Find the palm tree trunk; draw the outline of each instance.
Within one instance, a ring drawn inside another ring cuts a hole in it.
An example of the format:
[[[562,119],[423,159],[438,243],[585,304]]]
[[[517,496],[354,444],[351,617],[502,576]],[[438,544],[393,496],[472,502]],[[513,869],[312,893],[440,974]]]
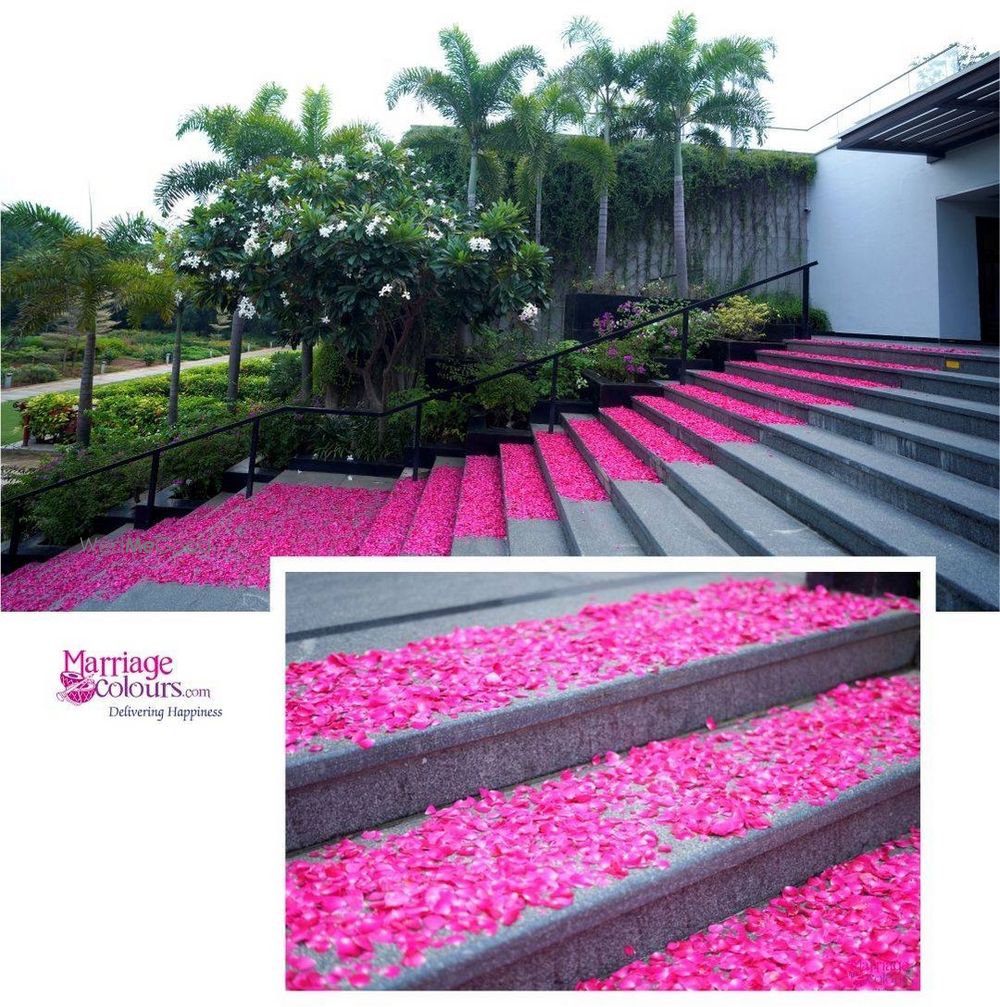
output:
[[[609,194],[608,185],[602,187],[599,199],[597,248],[595,267],[595,278],[599,280],[604,277],[606,270],[607,238],[608,232],[608,210]],[[603,134],[605,142],[610,146],[610,123],[605,120]]]
[[[93,383],[96,354],[96,323],[88,328],[85,337],[80,386],[78,401],[77,442],[83,448],[89,447],[92,423],[93,391]]]
[[[227,395],[227,403],[231,409],[235,409],[235,405],[238,397],[238,391],[242,349],[242,341],[246,320],[238,311],[234,311],[232,318],[228,370]]]
[[[178,419],[178,408],[182,334],[182,308],[178,304],[175,315],[175,330],[171,366],[171,372],[168,402],[168,424],[172,427],[177,425]]]
[[[301,348],[301,370],[300,397],[303,403],[307,403],[312,399],[313,376],[313,344],[309,341],[303,340]]]
[[[470,213],[474,213],[476,208],[476,194],[478,178],[478,152],[476,149],[476,140],[473,138],[470,156],[470,163],[467,194],[467,205]]]
[[[684,195],[683,165],[681,141],[682,137],[681,129],[677,128],[674,140],[673,220],[675,257],[676,282],[678,297],[687,299],[689,292],[687,261],[686,230]]]
[[[542,172],[538,171],[536,175],[535,225],[535,243],[541,244],[541,225],[542,203],[542,185],[543,181]]]

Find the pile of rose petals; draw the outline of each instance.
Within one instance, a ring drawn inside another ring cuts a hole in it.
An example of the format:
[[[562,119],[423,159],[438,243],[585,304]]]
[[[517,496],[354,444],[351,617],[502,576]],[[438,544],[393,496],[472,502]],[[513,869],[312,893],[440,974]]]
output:
[[[777,813],[803,803],[821,806],[891,764],[912,761],[919,753],[919,684],[913,677],[897,676],[838,686],[809,706],[776,710],[742,725],[653,742],[621,755],[612,752],[536,785],[521,785],[508,792],[483,790],[444,809],[428,808],[426,817],[399,832],[373,831],[326,846],[289,862],[286,869],[286,980],[289,989],[369,986],[373,977],[390,977],[423,964],[429,951],[514,925],[526,910],[561,910],[573,904],[577,891],[612,884],[645,867],[668,871],[671,843],[693,837],[723,843],[750,830],[768,828]],[[896,937],[879,929],[870,939],[894,949]]]
[[[895,362],[871,360],[869,359],[819,353],[812,353],[796,350],[793,355],[797,358],[803,358],[834,363],[850,364],[878,368],[912,371],[937,370],[926,366]]]
[[[816,345],[841,346],[848,347],[936,354],[949,355],[976,355],[979,351],[974,349],[943,346],[878,342],[861,342],[845,340],[834,340],[823,338],[813,338],[810,342]]]
[[[759,381],[739,375],[725,372],[712,374],[713,379],[768,395],[769,397],[805,405],[839,405],[843,400],[770,383]]]
[[[664,398],[640,396],[633,400],[642,403],[671,419],[683,427],[714,443],[752,443],[754,439],[729,427],[708,418],[696,411]]]
[[[534,448],[530,445],[518,443],[501,443],[500,454],[503,477],[504,496],[507,520],[513,519],[558,520],[558,514],[541,472]]]
[[[758,423],[769,424],[802,425],[802,420],[776,411],[761,407],[697,385],[686,385],[676,390],[677,394],[714,405],[740,416]]]
[[[454,534],[454,529],[462,478],[461,468],[438,464],[432,470],[427,482],[402,549],[403,555],[418,555],[445,556],[450,555]]]
[[[535,440],[557,493],[562,497],[572,500],[602,501],[608,499],[606,492],[567,434],[563,432],[536,431]]]
[[[867,388],[887,388],[892,386],[885,382],[866,379],[852,378],[788,367],[770,363],[754,362],[741,362],[739,366],[754,369],[762,369],[764,373],[774,373],[785,374],[804,379],[821,381],[846,387]]]
[[[373,735],[426,728],[463,714],[502,708],[527,697],[594,685],[620,676],[649,674],[695,660],[729,653],[748,645],[772,642],[867,620],[894,609],[913,608],[913,602],[891,596],[869,597],[760,580],[718,582],[692,590],[681,589],[659,594],[638,594],[624,602],[588,606],[573,615],[492,627],[461,627],[448,634],[416,641],[394,650],[373,650],[363,654],[332,653],[326,660],[290,663],[286,675],[286,746],[290,751],[322,749],[324,740],[349,741],[370,748]]]
[[[826,870],[797,887],[788,887],[765,907],[749,909],[690,937],[668,944],[666,950],[626,965],[607,978],[583,981],[578,990],[830,990],[919,989],[920,906],[919,829],[908,835]]]
[[[504,516],[500,464],[497,456],[473,455],[466,458],[455,527],[455,537],[506,538],[506,521]]]
[[[388,499],[379,512],[368,532],[358,554],[362,556],[395,556],[400,554],[408,532],[412,525],[427,480],[400,477],[394,485]]]
[[[642,461],[620,440],[612,434],[599,419],[579,419],[571,422],[572,428],[603,471],[611,480],[658,482],[656,472]]]
[[[713,464],[693,448],[673,436],[665,429],[633,409],[626,407],[606,407],[601,409],[601,413],[630,434],[638,443],[664,462],[689,462],[695,464]]]

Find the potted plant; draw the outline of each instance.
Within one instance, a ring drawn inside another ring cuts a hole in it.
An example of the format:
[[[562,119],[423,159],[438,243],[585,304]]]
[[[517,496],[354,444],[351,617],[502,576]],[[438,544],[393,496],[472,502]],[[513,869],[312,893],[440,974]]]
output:
[[[736,295],[725,300],[708,313],[711,318],[698,321],[714,333],[707,341],[708,353],[716,367],[721,370],[727,360],[754,360],[758,349],[781,349],[784,345],[782,341],[765,342],[765,327],[772,315],[771,306],[761,301],[755,301],[743,295]]]

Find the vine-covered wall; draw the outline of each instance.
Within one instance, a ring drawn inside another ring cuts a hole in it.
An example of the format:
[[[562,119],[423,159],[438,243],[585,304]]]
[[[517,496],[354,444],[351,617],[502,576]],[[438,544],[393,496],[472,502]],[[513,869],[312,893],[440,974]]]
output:
[[[716,292],[804,262],[807,251],[807,190],[817,168],[813,155],[775,151],[718,149],[685,144],[684,152],[689,271],[691,283]],[[639,139],[619,149],[617,183],[611,195],[609,213],[608,271],[616,289],[634,294],[647,281],[674,273],[672,152]],[[543,192],[542,241],[553,252],[554,278],[551,307],[540,314],[538,325],[538,341],[562,338],[565,294],[577,288],[587,289],[592,277],[596,246],[598,204],[593,185],[583,168],[557,157],[546,177]],[[413,144],[436,177],[452,181],[457,198],[463,198],[468,161],[455,156],[453,130],[447,127],[415,127],[402,142]],[[484,172],[480,194],[485,202],[501,195],[514,196],[512,159],[501,159],[501,172]],[[534,202],[525,211],[533,227]]]
[[[685,146],[685,196],[690,282],[715,292],[804,262],[807,250],[807,191],[815,172],[815,159],[810,155],[758,150],[738,151]],[[632,294],[649,281],[674,274],[672,161],[669,151],[659,152],[649,142],[637,141],[620,150],[618,180],[609,204],[608,273],[618,291]],[[564,295],[579,287],[586,289],[592,278],[597,229],[597,203],[590,181],[578,166],[559,162],[548,175],[544,192],[542,240],[554,254],[554,279],[551,308],[539,317],[539,341],[562,338]]]

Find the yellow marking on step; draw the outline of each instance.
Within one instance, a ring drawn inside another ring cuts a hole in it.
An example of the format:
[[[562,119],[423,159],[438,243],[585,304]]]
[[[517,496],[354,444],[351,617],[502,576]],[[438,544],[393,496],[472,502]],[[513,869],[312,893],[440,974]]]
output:
[[[950,369],[957,370],[961,368],[961,362],[957,360],[950,360],[946,359],[944,365],[946,369]]]

